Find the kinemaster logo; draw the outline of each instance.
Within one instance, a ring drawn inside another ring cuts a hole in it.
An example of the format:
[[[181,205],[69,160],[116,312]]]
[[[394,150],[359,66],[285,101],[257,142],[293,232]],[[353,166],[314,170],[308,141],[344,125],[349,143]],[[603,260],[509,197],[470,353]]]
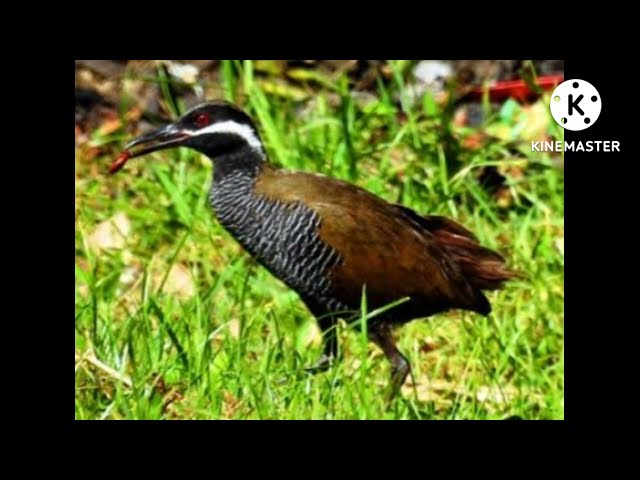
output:
[[[583,79],[573,79],[565,81],[556,87],[550,99],[550,112],[555,121],[564,129],[574,131],[581,131],[593,126],[600,116],[603,104],[601,96],[595,86]],[[615,140],[589,140],[585,141],[564,141],[546,142],[542,141],[532,142],[532,152],[547,152],[551,151],[560,152],[564,151],[607,152],[620,152],[620,142]]]

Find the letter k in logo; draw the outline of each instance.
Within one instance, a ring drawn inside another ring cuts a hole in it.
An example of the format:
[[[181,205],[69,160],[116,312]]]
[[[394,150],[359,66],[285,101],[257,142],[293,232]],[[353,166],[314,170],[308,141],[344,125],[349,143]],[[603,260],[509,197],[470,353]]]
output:
[[[570,117],[573,113],[574,108],[580,115],[584,116],[585,114],[584,112],[579,106],[580,101],[585,97],[581,93],[575,101],[574,103],[573,98],[573,94],[569,94],[568,97],[568,114]]]

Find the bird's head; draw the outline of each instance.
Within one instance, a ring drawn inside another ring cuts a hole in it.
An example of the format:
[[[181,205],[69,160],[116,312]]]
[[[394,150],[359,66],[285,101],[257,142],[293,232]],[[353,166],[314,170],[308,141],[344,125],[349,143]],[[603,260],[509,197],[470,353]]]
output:
[[[264,151],[260,137],[252,120],[247,114],[237,107],[230,103],[221,101],[202,103],[187,112],[175,122],[167,125],[137,138],[126,145],[124,154],[111,167],[112,173],[120,169],[128,159],[138,157],[152,152],[181,146],[191,148],[204,154],[213,159],[242,152],[244,157],[251,156],[264,161]]]

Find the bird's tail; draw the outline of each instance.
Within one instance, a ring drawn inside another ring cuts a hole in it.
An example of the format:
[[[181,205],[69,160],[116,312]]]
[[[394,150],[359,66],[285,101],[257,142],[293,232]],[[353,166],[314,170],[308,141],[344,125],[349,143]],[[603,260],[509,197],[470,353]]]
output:
[[[435,236],[451,255],[461,268],[468,281],[475,287],[481,290],[492,290],[499,289],[505,281],[516,278],[521,278],[522,275],[507,268],[504,258],[498,253],[480,245],[474,234],[459,224],[445,217],[439,216],[424,216],[423,225]]]

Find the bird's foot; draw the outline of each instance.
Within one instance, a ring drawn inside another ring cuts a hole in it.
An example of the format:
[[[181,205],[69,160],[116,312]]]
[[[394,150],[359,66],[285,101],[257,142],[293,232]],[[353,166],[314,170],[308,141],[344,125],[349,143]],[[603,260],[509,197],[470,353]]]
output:
[[[323,354],[315,364],[309,367],[305,368],[305,371],[309,373],[314,374],[320,373],[326,371],[331,367],[333,363],[334,357],[326,354]]]

